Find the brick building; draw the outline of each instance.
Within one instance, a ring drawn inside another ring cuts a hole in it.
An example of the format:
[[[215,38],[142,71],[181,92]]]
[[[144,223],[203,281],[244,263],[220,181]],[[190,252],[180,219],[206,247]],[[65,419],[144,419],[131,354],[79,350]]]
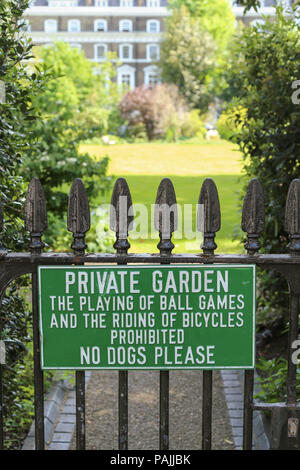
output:
[[[160,57],[160,43],[162,39],[165,27],[165,18],[171,13],[168,9],[168,0],[32,0],[30,8],[26,12],[25,16],[27,27],[35,45],[52,44],[55,40],[68,42],[71,46],[80,48],[91,61],[100,63],[105,60],[108,51],[115,52],[119,58],[121,64],[117,72],[117,80],[119,84],[127,84],[132,88],[143,83],[147,85],[159,82],[159,71],[155,63]],[[235,0],[228,0],[232,5],[236,17],[248,24],[253,21],[260,21],[261,13],[274,15],[274,10],[271,6],[276,2],[272,0],[261,0],[261,10],[257,13],[252,11],[243,17],[243,7]]]

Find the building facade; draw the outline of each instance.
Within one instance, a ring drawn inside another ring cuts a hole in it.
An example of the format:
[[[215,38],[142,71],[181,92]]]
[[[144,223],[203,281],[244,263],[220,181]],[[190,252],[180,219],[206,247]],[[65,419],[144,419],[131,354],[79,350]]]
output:
[[[165,28],[165,20],[170,13],[168,6],[168,0],[33,0],[25,15],[26,26],[34,44],[39,45],[53,44],[54,41],[63,41],[82,50],[87,58],[98,63],[105,61],[108,52],[112,52],[117,55],[121,64],[117,71],[117,81],[120,85],[125,84],[132,88],[142,84],[149,85],[160,82],[159,69],[155,64],[160,58],[160,45]],[[244,9],[237,0],[228,0],[231,4],[237,19],[249,24],[254,21],[261,21],[261,14],[274,14],[273,4],[276,0],[261,0],[261,8],[259,12],[249,11],[245,17],[243,13]]]
[[[25,18],[28,30],[34,44],[39,45],[51,44],[55,41],[63,41],[82,50],[87,58],[98,63],[105,61],[108,51],[116,54],[121,64],[117,71],[117,80],[120,85],[125,84],[132,88],[142,84],[149,85],[160,82],[159,71],[155,64],[160,58],[160,44],[165,27],[164,19],[168,16],[167,0],[35,0],[26,12]]]

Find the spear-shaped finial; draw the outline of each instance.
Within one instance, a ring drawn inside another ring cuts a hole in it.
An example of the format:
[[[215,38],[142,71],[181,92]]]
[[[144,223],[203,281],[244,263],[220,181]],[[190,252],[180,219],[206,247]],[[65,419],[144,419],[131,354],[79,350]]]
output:
[[[207,255],[212,255],[217,247],[215,240],[215,234],[221,229],[221,216],[219,198],[217,188],[214,182],[210,177],[204,180],[201,190],[198,202],[198,229],[202,225],[203,234],[204,238],[201,247],[203,249],[203,253]],[[203,220],[200,224],[200,214],[202,214]]]
[[[288,246],[290,253],[296,255],[300,255],[300,179],[295,179],[291,182],[288,193],[285,210],[285,231],[289,234],[290,242]]]
[[[118,254],[127,254],[130,247],[128,240],[128,233],[132,228],[133,223],[132,200],[129,188],[125,178],[119,178],[115,183],[112,195],[110,215],[110,229],[116,233],[116,240],[114,247],[117,251]]]
[[[31,239],[29,247],[33,253],[40,253],[44,246],[42,239],[43,232],[47,229],[47,213],[45,199],[43,189],[39,179],[35,177],[31,181],[28,188],[27,193],[25,205],[25,227],[30,233],[30,237]]]
[[[154,222],[155,229],[159,232],[160,240],[159,244],[157,246],[161,254],[165,255],[169,255],[175,247],[171,240],[173,232],[177,229],[178,219],[177,203],[175,191],[172,183],[170,179],[164,178],[161,182],[158,189],[155,205]]]
[[[67,227],[69,231],[73,233],[73,242],[71,247],[76,255],[83,255],[87,246],[85,242],[85,234],[90,228],[90,212],[88,199],[84,185],[80,178],[76,178],[73,183],[70,192],[68,204],[68,208]]]
[[[258,179],[254,178],[249,183],[244,201],[242,215],[242,222],[241,226],[243,231],[247,233],[247,241],[244,246],[250,256],[254,254],[260,249],[259,235],[264,231],[265,217],[265,212],[263,190],[261,185]]]

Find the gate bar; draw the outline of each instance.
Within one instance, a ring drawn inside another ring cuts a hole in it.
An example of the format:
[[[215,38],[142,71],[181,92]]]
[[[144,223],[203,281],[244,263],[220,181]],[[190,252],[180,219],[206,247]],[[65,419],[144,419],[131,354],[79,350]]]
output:
[[[74,265],[84,265],[84,261],[83,257],[87,246],[85,242],[85,234],[90,228],[90,213],[89,204],[85,188],[80,178],[76,178],[73,183],[69,194],[68,207],[67,228],[73,235],[73,241],[71,247],[76,258]],[[86,444],[85,406],[85,371],[75,370],[76,390],[76,450],[85,450]]]
[[[128,371],[119,371],[119,397],[118,401],[119,405],[119,450],[128,450]]]
[[[32,304],[33,326],[33,339],[34,351],[33,355],[34,361],[34,385],[35,407],[35,446],[36,450],[44,450],[45,446],[44,421],[44,379],[43,372],[40,365],[40,338],[39,329],[38,306],[38,280],[37,271],[32,272]],[[25,205],[25,227],[30,233],[30,241],[29,248],[32,256],[40,255],[44,247],[42,239],[43,232],[47,229],[47,215],[45,199],[43,189],[38,178],[33,178],[28,187]]]
[[[169,450],[169,371],[160,371],[160,424],[159,447],[160,450]]]
[[[3,369],[4,369],[2,364],[0,364],[0,450],[3,450],[4,446],[4,430],[3,411]]]
[[[202,408],[202,450],[211,450],[212,434],[212,378],[213,378],[211,370],[204,370],[203,373],[203,388],[202,401],[203,399]]]
[[[85,371],[75,371],[76,389],[76,395],[75,393],[76,401],[76,450],[85,450],[86,433],[85,432]]]
[[[253,428],[253,400],[254,378],[254,370],[244,370],[244,400],[243,423],[243,450],[252,450]]]
[[[263,232],[265,224],[265,214],[263,188],[257,178],[253,178],[249,183],[243,205],[241,229],[247,234],[247,239],[244,246],[249,256],[257,256],[261,246],[259,240],[260,234]],[[244,370],[244,398],[243,421],[243,450],[252,450],[253,430],[253,405],[254,377],[254,370]]]
[[[197,222],[197,230],[203,233],[203,241],[201,248],[205,257],[204,264],[209,263],[208,258],[214,255],[214,252],[217,247],[215,240],[215,236],[221,227],[221,215],[218,191],[215,182],[210,178],[206,178],[202,185],[198,201]],[[202,450],[211,450],[212,444],[212,394],[213,372],[212,370],[203,370],[202,381],[203,390],[202,399]]]
[[[290,313],[289,326],[288,347],[289,352],[288,361],[287,384],[287,405],[294,405],[296,402],[296,383],[297,369],[297,365],[296,361],[292,362],[293,342],[298,339],[298,326],[299,304],[299,295],[290,293]]]
[[[34,383],[35,405],[35,446],[36,450],[44,450],[45,446],[44,423],[44,387],[43,372],[40,367],[40,338],[39,331],[38,308],[38,288],[37,273],[32,273],[32,304],[33,324],[34,364]]]
[[[0,450],[3,450],[4,446],[4,433],[3,400],[3,376],[4,368],[1,360],[0,362]],[[5,248],[2,242],[2,238],[1,235],[3,230],[4,220],[3,213],[3,209],[1,201],[0,202],[0,253],[5,252]],[[0,339],[2,339],[3,324],[2,323],[2,315],[0,315]],[[2,297],[4,293],[5,292],[0,292],[0,306],[1,308],[2,301]]]
[[[132,210],[132,200],[128,184],[125,178],[118,178],[115,183],[111,199],[110,214],[110,229],[116,233],[116,240],[113,246],[116,250],[117,254],[117,259],[116,261],[118,265],[126,265],[127,263],[126,259],[122,259],[122,255],[127,256],[130,245],[128,238],[128,232],[132,229],[133,215],[129,215]],[[119,450],[128,450],[128,370],[118,372],[118,395],[119,417]]]
[[[159,238],[160,240],[157,246],[162,257],[161,264],[165,265],[170,263],[170,256],[175,246],[171,240],[173,232],[176,230],[178,217],[177,212],[177,202],[174,187],[172,181],[168,178],[161,179],[161,181],[157,191],[154,215],[154,224],[155,228],[159,233]],[[170,375],[168,370],[160,370],[160,412],[159,435],[159,450],[169,450],[169,379]]]
[[[298,267],[300,263],[298,258],[289,254],[270,255],[260,254],[256,255],[238,254],[221,254],[205,255],[201,253],[187,253],[189,254],[173,253],[168,258],[172,264],[236,264],[254,264],[263,269],[272,269],[280,271],[286,267]],[[0,269],[6,269],[7,266],[14,267],[18,272],[22,267],[22,273],[30,273],[34,271],[35,267],[41,264],[50,266],[61,265],[70,265],[75,264],[78,257],[72,253],[43,253],[32,256],[30,253],[13,253],[4,251],[0,253]],[[147,254],[137,253],[122,254],[106,253],[90,253],[82,256],[81,259],[84,263],[94,264],[129,263],[137,264],[144,263],[160,264],[164,258],[160,253]],[[11,279],[12,281],[16,276],[12,274]]]

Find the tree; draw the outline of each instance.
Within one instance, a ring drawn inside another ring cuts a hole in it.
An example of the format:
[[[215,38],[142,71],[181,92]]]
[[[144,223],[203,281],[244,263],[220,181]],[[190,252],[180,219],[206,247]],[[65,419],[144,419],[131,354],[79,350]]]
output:
[[[84,56],[83,52],[71,47],[67,43],[57,42],[51,47],[35,48],[36,63],[40,62],[47,70],[51,70],[53,77],[41,94],[35,97],[35,101],[40,112],[51,114],[61,113],[69,120],[75,109],[76,118],[84,132],[103,133],[108,132],[110,125],[110,118],[120,99],[120,94],[118,85],[112,81],[116,74],[117,59],[113,53],[108,54],[107,60],[100,65],[91,62]]]
[[[19,173],[22,162],[34,144],[30,130],[32,123],[36,118],[36,111],[32,102],[32,95],[40,91],[48,74],[33,73],[28,67],[29,61],[32,57],[32,44],[22,36],[22,15],[28,5],[28,0],[1,0],[0,5],[0,16],[1,20],[0,35],[0,77],[3,94],[0,106],[0,196],[4,214],[4,225],[1,236],[1,241],[7,249],[15,251],[23,251],[26,246],[26,235],[24,231],[23,216],[25,183]],[[26,362],[27,346],[30,340],[31,313],[29,312],[21,289],[26,285],[26,280],[20,278],[8,287],[2,300],[1,313],[1,339],[5,341],[6,355],[6,365],[3,371],[4,382],[3,387],[3,396],[5,420],[4,426],[6,439],[5,446],[17,448],[22,440],[25,426],[31,423],[33,409],[31,388],[29,384],[32,377],[25,366]],[[26,410],[21,408],[25,404]]]
[[[263,251],[270,253],[278,253],[286,251],[288,242],[284,226],[283,215],[289,186],[293,178],[298,176],[300,164],[300,120],[299,105],[293,97],[298,91],[292,88],[299,78],[300,44],[300,30],[299,21],[295,22],[293,15],[287,18],[282,8],[277,8],[275,17],[256,27],[245,28],[240,36],[232,62],[232,79],[237,95],[232,105],[238,104],[247,112],[243,119],[238,111],[235,117],[237,124],[242,124],[238,137],[238,143],[243,155],[245,171],[249,179],[255,177],[259,179],[264,189],[265,198],[266,222],[262,246]],[[286,318],[288,301],[287,296],[287,287],[285,281],[275,273],[267,273],[260,276],[260,288],[259,305],[260,319],[274,321],[274,316]],[[275,308],[270,305],[270,299]]]
[[[221,56],[226,49],[228,44],[235,29],[235,19],[229,0],[171,0],[169,3],[171,9],[177,11],[184,7],[192,18],[197,19],[200,30],[208,32],[211,36],[217,47],[217,53]]]
[[[173,12],[167,21],[167,30],[161,48],[161,56],[160,65],[162,72],[162,77],[164,81],[176,84],[189,103],[193,106],[205,110],[214,96],[220,94],[225,85],[223,77],[227,62],[227,48],[234,29],[234,17],[227,0],[221,1],[205,2],[195,2],[195,7],[187,0],[174,0],[171,5]]]
[[[70,186],[73,180],[78,177],[83,179],[89,197],[91,198],[108,189],[110,185],[111,178],[106,176],[108,158],[97,160],[93,158],[87,153],[80,152],[80,143],[84,140],[107,131],[109,126],[110,116],[116,107],[119,97],[116,87],[109,78],[115,73],[110,61],[106,63],[95,73],[95,67],[80,51],[70,48],[66,43],[57,43],[52,47],[43,48],[37,52],[41,62],[36,64],[38,70],[41,66],[46,70],[51,70],[52,79],[47,82],[41,92],[36,94],[32,99],[35,107],[39,112],[41,119],[34,122],[31,131],[35,141],[35,145],[23,160],[23,165],[19,172],[26,178],[38,176],[44,188],[50,218],[46,241],[51,244],[54,240],[58,220],[64,220],[67,211],[68,195],[66,188],[66,183]]]

